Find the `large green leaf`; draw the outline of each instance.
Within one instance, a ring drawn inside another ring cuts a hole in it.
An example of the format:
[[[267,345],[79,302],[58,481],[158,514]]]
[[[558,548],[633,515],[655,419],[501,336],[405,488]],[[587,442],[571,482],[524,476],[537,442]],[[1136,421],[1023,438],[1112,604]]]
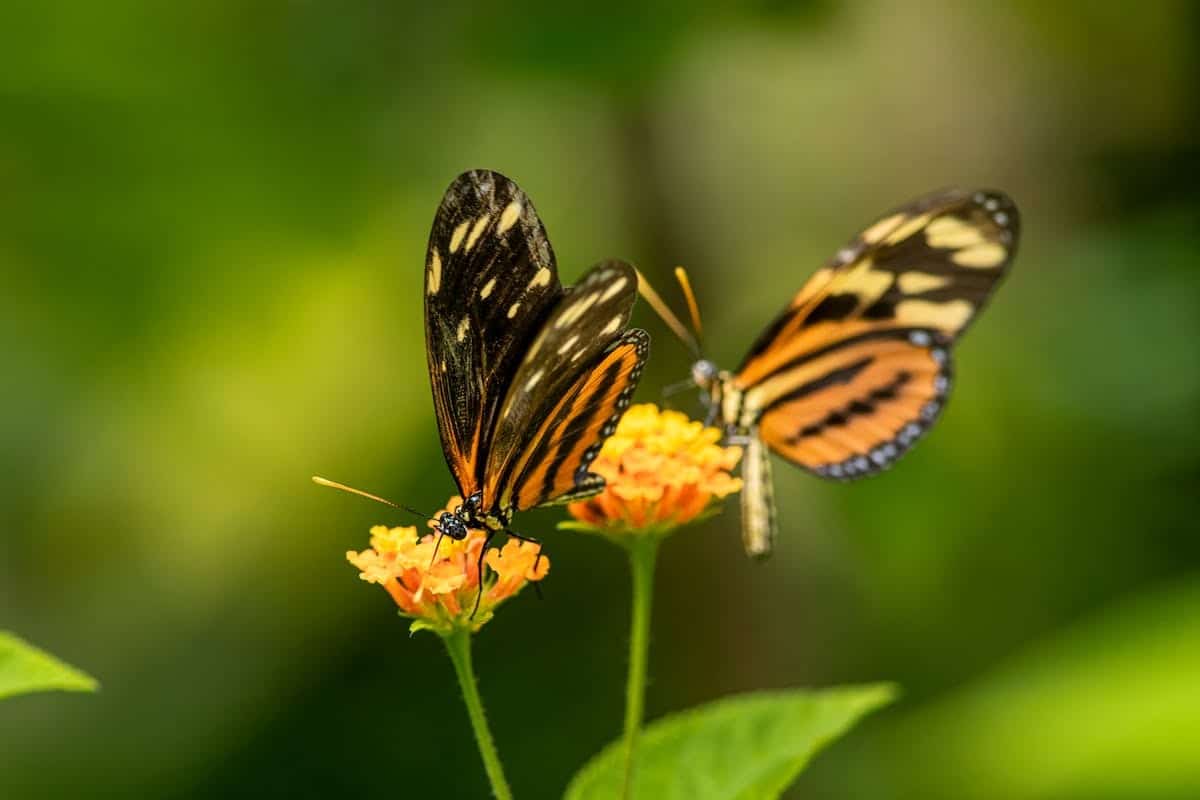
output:
[[[848,730],[862,716],[888,703],[895,695],[893,687],[884,684],[813,691],[801,690],[758,692],[732,697],[656,720],[644,730],[640,744],[635,789],[635,797],[659,800],[755,800],[778,797],[818,750]],[[621,796],[624,766],[622,741],[607,746],[576,775],[566,792],[567,800],[609,800]]]
[[[72,691],[94,691],[98,685],[96,680],[84,673],[62,662],[45,652],[27,643],[9,632],[0,631],[0,698],[31,692],[55,690]]]

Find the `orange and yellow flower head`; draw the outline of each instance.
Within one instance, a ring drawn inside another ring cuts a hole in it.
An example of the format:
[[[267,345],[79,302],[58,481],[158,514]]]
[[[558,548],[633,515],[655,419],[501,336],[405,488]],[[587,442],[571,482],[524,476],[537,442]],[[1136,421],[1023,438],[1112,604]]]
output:
[[[709,510],[716,502],[741,489],[741,480],[731,475],[741,455],[740,448],[719,446],[721,432],[675,411],[660,411],[653,403],[630,407],[620,421],[614,435],[607,439],[590,470],[606,478],[606,488],[598,495],[569,505],[568,510],[579,524],[570,526],[613,534],[664,533],[694,520]]]
[[[388,528],[379,524],[371,529],[370,548],[360,552],[348,551],[346,555],[349,562],[358,569],[362,580],[381,585],[388,591],[403,615],[413,619],[412,631],[427,629],[445,636],[463,627],[476,631],[491,618],[497,606],[520,591],[528,582],[542,580],[549,570],[549,561],[536,544],[510,539],[503,547],[491,549],[485,554],[481,596],[479,558],[487,538],[485,530],[471,529],[462,541],[443,536],[439,545],[435,532],[420,536],[414,526]],[[451,511],[462,503],[454,496],[446,506]],[[479,606],[472,616],[478,598]]]

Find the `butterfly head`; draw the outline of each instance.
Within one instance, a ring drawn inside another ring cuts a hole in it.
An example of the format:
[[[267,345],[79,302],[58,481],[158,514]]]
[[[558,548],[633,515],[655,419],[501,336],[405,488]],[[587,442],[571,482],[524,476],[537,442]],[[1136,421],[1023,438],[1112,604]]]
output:
[[[709,360],[705,359],[699,359],[692,364],[691,371],[691,377],[696,386],[705,391],[709,391],[717,378],[719,372],[716,364]]]
[[[441,534],[460,541],[465,539],[468,534],[468,527],[466,521],[461,514],[461,507],[453,513],[446,511],[441,512],[435,521],[434,528]]]
[[[440,533],[456,540],[462,540],[466,538],[471,528],[496,528],[496,525],[489,524],[490,518],[483,515],[482,508],[482,495],[479,491],[465,498],[462,504],[458,505],[453,511],[444,511],[439,514],[435,522],[434,529]],[[507,519],[497,520],[500,529],[507,525]]]

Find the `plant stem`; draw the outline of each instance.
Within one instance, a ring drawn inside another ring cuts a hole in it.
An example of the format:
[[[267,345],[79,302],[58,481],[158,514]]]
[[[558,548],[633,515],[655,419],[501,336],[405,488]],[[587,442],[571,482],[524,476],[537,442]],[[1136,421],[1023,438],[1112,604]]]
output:
[[[504,775],[502,765],[487,723],[472,664],[471,653],[471,633],[465,629],[458,629],[449,635],[442,637],[456,672],[478,747],[494,796],[498,800],[512,800],[512,794]]]
[[[634,537],[628,544],[632,575],[632,614],[629,665],[627,684],[624,735],[625,764],[623,797],[627,800],[632,797],[635,775],[638,740],[644,717],[644,706],[654,574],[659,538],[653,535]]]

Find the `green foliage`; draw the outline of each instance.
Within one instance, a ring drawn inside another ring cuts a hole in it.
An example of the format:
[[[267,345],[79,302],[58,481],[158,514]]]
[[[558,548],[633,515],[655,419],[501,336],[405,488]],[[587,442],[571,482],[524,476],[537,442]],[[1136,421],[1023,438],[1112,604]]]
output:
[[[65,691],[95,691],[98,685],[94,678],[62,662],[45,652],[25,642],[15,635],[5,631],[0,631],[0,698],[40,691],[60,690]]]
[[[777,463],[781,539],[770,563],[740,563],[737,511],[676,536],[663,556],[655,601],[653,706],[674,709],[739,689],[884,674],[906,686],[905,703],[805,767],[804,796],[826,800],[1179,800],[1200,798],[1197,605],[1147,604],[1129,629],[1102,625],[1118,605],[1200,577],[1200,360],[1199,182],[1200,90],[1196,4],[980,3],[934,2],[920,8],[780,0],[610,10],[629,16],[572,20],[566,3],[481,3],[0,2],[0,353],[6,386],[0,405],[0,541],[0,621],[105,676],[94,702],[0,701],[0,798],[377,797],[436,797],[484,797],[485,785],[438,637],[407,638],[386,597],[362,585],[340,554],[364,547],[370,525],[412,523],[375,505],[300,485],[317,471],[432,511],[454,490],[434,426],[423,345],[421,271],[434,205],[451,177],[472,166],[505,170],[533,195],[568,283],[600,257],[631,259],[682,312],[669,268],[687,265],[705,313],[706,354],[732,369],[764,325],[846,238],[890,205],[934,186],[962,183],[1007,189],[1023,206],[1027,231],[1010,277],[958,348],[955,385],[944,420],[896,469],[874,480],[838,486]],[[616,726],[626,625],[626,559],[596,538],[553,532],[561,511],[529,511],[517,529],[544,540],[553,564],[544,602],[518,597],[475,643],[482,690],[518,797],[557,795]],[[654,338],[638,401],[685,377],[690,356],[640,302],[634,320]],[[1096,622],[1094,646],[1077,645],[1078,624]],[[670,398],[682,411],[701,413],[691,392]]]
[[[437,629],[435,626],[423,620],[414,620],[409,627],[410,636],[414,635],[418,632],[428,630],[436,633]]]
[[[660,800],[753,800],[778,797],[803,769],[815,753],[847,731],[859,718],[890,702],[896,694],[892,685],[883,684],[816,691],[800,690],[758,692],[726,698],[704,706],[664,717],[646,727],[640,740],[635,796]],[[566,793],[567,800],[608,799],[620,796],[623,776],[622,742],[613,742],[586,765],[572,781]]]
[[[1190,798],[1200,796],[1200,760],[1196,756],[1200,730],[1200,582],[1190,579],[1172,587],[1132,597],[1044,642],[1032,645],[1010,662],[915,712],[890,718],[872,745],[888,752],[889,764],[876,771],[901,797],[920,797],[926,800],[1032,800],[1036,798]]]

